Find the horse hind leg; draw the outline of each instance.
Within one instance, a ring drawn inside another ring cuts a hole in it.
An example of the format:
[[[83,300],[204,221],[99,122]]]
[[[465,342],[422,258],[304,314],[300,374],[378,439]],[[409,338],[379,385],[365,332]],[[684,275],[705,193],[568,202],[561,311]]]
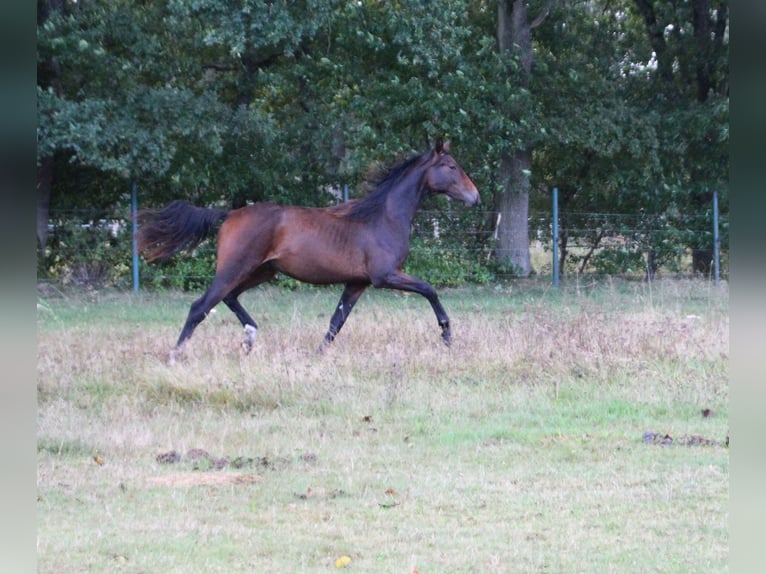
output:
[[[174,364],[181,353],[184,345],[191,336],[196,327],[206,318],[212,308],[216,306],[223,298],[223,290],[218,281],[214,280],[214,283],[208,289],[203,296],[193,302],[190,309],[183,327],[175,346],[170,353],[170,364]]]
[[[223,301],[236,316],[240,320],[245,332],[245,337],[241,344],[246,354],[250,354],[258,329],[256,322],[250,316],[238,300],[236,295],[230,294]]]
[[[210,286],[202,297],[192,304],[185,324],[174,349],[171,353],[171,363],[197,326],[218,303],[224,300],[246,329],[247,339],[251,347],[254,332],[258,328],[236,298],[244,291],[274,276],[275,272],[271,264],[263,264],[263,255],[266,250],[270,235],[262,233],[257,241],[243,240],[242,225],[254,225],[264,218],[257,214],[250,216],[253,212],[237,210],[230,218],[225,221],[218,234],[218,242],[216,274]]]
[[[181,353],[183,347],[199,324],[204,320],[212,309],[220,302],[226,298],[233,292],[232,285],[243,284],[240,279],[236,277],[233,281],[227,275],[217,274],[212,283],[203,295],[192,303],[185,323],[175,346],[171,351],[170,358],[170,363],[173,364]],[[254,325],[254,323],[243,309],[241,311],[248,320]],[[233,299],[236,301],[236,297],[239,293],[238,291]]]
[[[258,269],[245,281],[227,295],[223,300],[230,310],[236,315],[243,327],[245,332],[245,337],[241,344],[246,355],[251,352],[258,328],[256,323],[240,303],[238,297],[245,291],[270,280],[277,274],[271,267],[267,265]]]

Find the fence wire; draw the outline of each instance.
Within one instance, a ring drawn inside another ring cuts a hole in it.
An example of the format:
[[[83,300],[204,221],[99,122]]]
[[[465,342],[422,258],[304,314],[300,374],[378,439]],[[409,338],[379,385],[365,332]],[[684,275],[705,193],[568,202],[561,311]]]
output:
[[[710,260],[700,269],[694,269],[713,249],[713,222],[710,214],[673,217],[665,214],[603,212],[559,212],[559,249],[564,249],[563,274],[582,273],[608,274],[645,273],[648,254],[658,258],[659,272],[690,274],[710,266]],[[86,208],[51,210],[45,249],[38,249],[38,280],[49,283],[127,288],[132,284],[132,227],[129,213],[117,213]],[[413,222],[408,270],[437,284],[500,280],[513,276],[513,271],[495,258],[496,248],[503,238],[504,229],[498,227],[498,212],[486,210],[419,210]],[[203,244],[190,256],[180,255],[173,263],[149,266],[140,261],[141,288],[166,287],[195,288],[207,284],[214,274],[215,240]],[[528,218],[530,250],[533,266],[538,275],[551,273],[552,221],[551,213],[531,211]],[[721,276],[728,275],[728,214],[718,216],[721,235]],[[462,273],[460,281],[450,279],[455,273]]]

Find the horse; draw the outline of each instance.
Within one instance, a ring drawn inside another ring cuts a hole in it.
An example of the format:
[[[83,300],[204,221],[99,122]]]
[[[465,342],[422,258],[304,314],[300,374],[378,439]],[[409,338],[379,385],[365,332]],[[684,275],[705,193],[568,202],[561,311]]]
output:
[[[216,271],[211,284],[202,296],[193,302],[175,347],[171,351],[171,362],[209,312],[222,300],[235,315],[245,329],[244,352],[251,352],[258,326],[237,299],[242,293],[272,279],[279,273],[310,284],[344,284],[343,291],[319,350],[323,350],[334,341],[359,298],[369,286],[417,293],[426,298],[435,313],[444,343],[449,345],[451,340],[450,320],[431,285],[402,271],[408,255],[411,225],[417,209],[428,193],[442,194],[471,206],[479,205],[480,197],[477,188],[449,152],[449,141],[437,140],[433,148],[384,169],[367,181],[373,189],[362,198],[327,207],[307,207],[260,202],[229,211],[197,207],[183,200],[176,200],[162,209],[144,209],[137,213],[137,247],[146,261],[167,260],[178,252],[192,250],[211,234],[218,225]]]

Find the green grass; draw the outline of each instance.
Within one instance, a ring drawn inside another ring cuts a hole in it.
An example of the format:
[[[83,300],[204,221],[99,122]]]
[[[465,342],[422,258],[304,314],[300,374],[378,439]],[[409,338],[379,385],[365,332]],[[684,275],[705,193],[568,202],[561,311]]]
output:
[[[331,350],[321,356],[316,353],[340,289],[258,289],[242,297],[261,327],[251,355],[240,353],[240,325],[223,306],[198,328],[177,365],[165,361],[195,294],[61,293],[38,304],[38,560],[40,572],[334,572],[337,557],[350,555],[349,571],[362,572],[596,572],[728,572],[728,372],[728,295],[726,288],[695,281],[616,282],[569,284],[558,290],[534,282],[444,291],[441,298],[453,322],[454,344],[444,348],[430,306],[420,297],[371,290],[363,296]],[[221,469],[186,457],[194,449],[246,463]],[[675,438],[672,445],[645,444],[647,430]],[[156,456],[174,450],[182,457],[176,464],[159,464]],[[683,440],[697,435],[712,441],[705,445]]]

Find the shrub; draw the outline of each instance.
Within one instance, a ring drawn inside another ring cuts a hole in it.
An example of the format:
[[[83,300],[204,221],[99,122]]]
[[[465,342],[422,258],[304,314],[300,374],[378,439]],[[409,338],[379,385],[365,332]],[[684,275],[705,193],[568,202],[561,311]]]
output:
[[[488,269],[482,264],[471,250],[461,245],[455,245],[445,246],[439,238],[417,236],[412,238],[410,253],[405,270],[409,273],[436,286],[458,287],[469,283],[486,284],[492,280],[492,276]]]
[[[131,241],[130,232],[126,230],[124,223],[117,221],[77,222],[68,221],[56,223],[51,232],[47,248],[38,252],[37,270],[38,278],[66,285],[74,285],[92,287],[125,287],[129,284],[131,275]]]

